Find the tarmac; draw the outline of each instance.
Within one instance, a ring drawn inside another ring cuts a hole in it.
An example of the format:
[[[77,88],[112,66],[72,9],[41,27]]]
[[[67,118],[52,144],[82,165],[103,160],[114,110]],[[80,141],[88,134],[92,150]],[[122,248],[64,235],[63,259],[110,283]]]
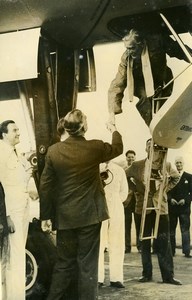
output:
[[[192,258],[185,258],[183,254],[181,249],[177,248],[176,254],[174,257],[174,262],[175,278],[180,280],[182,282],[182,286],[177,286],[175,285],[162,283],[161,275],[158,264],[157,256],[154,254],[152,255],[153,267],[153,279],[151,282],[143,283],[137,282],[142,273],[141,255],[137,251],[136,247],[132,247],[131,253],[126,253],[124,261],[124,282],[125,288],[116,288],[110,287],[109,274],[108,253],[105,253],[105,279],[104,286],[99,289],[99,293],[98,300],[153,300],[192,300]]]

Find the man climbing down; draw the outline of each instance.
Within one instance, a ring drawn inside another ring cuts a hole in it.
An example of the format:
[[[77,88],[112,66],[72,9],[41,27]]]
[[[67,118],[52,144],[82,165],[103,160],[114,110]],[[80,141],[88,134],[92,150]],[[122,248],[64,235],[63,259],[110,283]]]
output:
[[[182,59],[188,62],[188,60],[181,48],[169,35],[157,34],[144,34],[133,29],[131,29],[127,35],[123,39],[126,50],[122,55],[117,74],[115,78],[111,83],[108,93],[108,105],[109,113],[113,113],[118,114],[123,112],[121,106],[124,95],[124,91],[127,86],[128,97],[129,101],[133,101],[133,96],[138,97],[140,101],[135,105],[148,127],[152,119],[152,99],[154,95],[165,98],[166,99],[161,101],[160,106],[165,102],[167,97],[171,95],[173,86],[173,82],[168,84],[166,88],[162,88],[173,79],[173,75],[171,69],[167,66],[166,53],[171,57],[175,57],[182,60]],[[191,49],[187,46],[185,46],[190,53],[191,53]]]

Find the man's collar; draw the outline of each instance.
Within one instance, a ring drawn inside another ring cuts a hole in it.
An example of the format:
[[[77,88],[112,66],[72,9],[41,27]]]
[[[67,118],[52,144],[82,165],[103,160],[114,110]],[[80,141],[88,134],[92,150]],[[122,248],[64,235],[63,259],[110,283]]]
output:
[[[184,171],[182,170],[177,172],[179,173],[179,174],[181,177]]]

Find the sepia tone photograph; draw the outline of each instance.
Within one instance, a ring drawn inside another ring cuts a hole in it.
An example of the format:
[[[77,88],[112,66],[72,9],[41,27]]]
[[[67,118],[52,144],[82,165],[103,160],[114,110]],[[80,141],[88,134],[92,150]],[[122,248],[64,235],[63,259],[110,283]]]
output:
[[[119,299],[152,300],[190,300],[192,292],[192,244],[191,240],[192,158],[192,0],[83,0],[79,1],[71,0],[0,0],[0,111],[0,300],[114,300]]]

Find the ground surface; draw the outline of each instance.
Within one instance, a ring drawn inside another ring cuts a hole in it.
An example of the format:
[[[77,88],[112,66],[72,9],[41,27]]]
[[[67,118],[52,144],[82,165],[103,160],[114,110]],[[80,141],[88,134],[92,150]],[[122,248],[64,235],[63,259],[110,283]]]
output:
[[[113,288],[109,287],[109,279],[108,256],[107,252],[105,255],[105,263],[106,273],[105,286],[99,289],[99,300],[139,300],[192,300],[192,258],[185,258],[182,253],[181,249],[177,249],[176,255],[174,258],[175,278],[181,280],[183,285],[182,286],[178,286],[167,284],[162,284],[161,277],[158,265],[157,256],[153,254],[153,281],[146,283],[139,283],[138,279],[141,275],[142,272],[141,259],[140,255],[135,247],[132,247],[132,253],[125,254],[124,269],[124,282],[125,288],[121,289]]]

